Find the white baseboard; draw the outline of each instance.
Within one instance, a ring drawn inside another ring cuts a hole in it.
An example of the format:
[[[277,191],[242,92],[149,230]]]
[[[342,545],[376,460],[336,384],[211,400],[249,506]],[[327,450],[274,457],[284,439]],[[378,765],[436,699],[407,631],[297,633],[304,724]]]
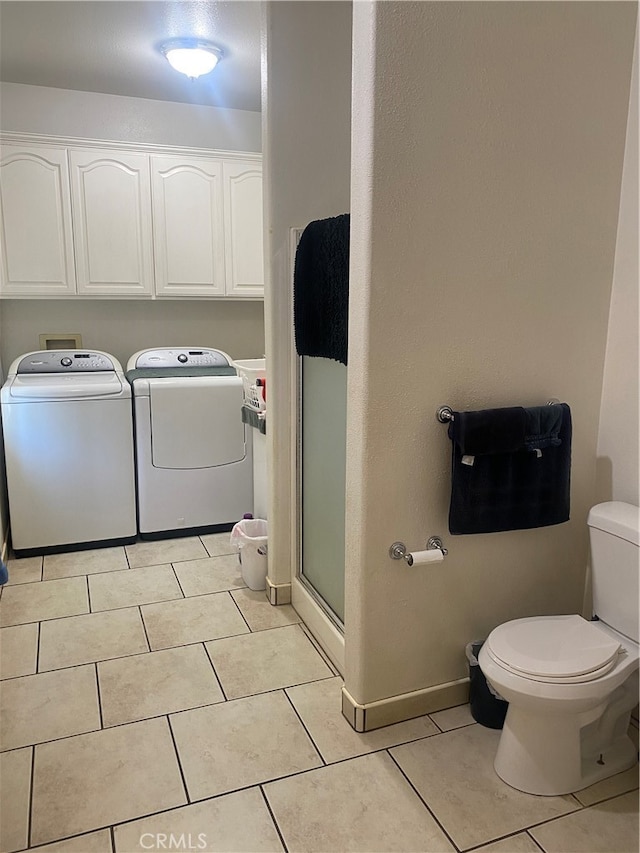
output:
[[[267,597],[270,603],[275,606],[285,605],[291,603],[291,583],[281,584],[274,584],[267,576],[266,583]]]
[[[465,703],[468,701],[469,679],[464,678],[459,680],[416,691],[398,695],[364,705],[357,703],[344,686],[342,689],[342,713],[356,732],[365,732]]]

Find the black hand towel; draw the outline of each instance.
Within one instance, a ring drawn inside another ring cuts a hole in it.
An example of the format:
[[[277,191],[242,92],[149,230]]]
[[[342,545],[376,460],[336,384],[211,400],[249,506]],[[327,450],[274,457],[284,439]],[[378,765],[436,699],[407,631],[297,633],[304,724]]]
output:
[[[350,215],[344,214],[336,217],[311,222],[303,231],[296,253],[294,279],[294,319],[296,348],[299,355],[323,357],[347,364],[349,265]]]
[[[455,413],[454,419],[449,428],[449,435],[459,446],[463,455],[477,455],[513,452],[523,446],[525,433],[525,410],[521,406],[512,408],[492,409],[459,413]]]
[[[449,435],[452,440],[452,486],[448,528],[452,534],[471,534],[541,527],[562,523],[568,520],[570,507],[571,415],[569,406],[563,403],[544,407],[495,409],[478,412],[454,412],[454,419],[449,428]]]
[[[523,410],[525,415],[525,435],[524,439],[525,445],[529,450],[540,450],[547,447],[557,447],[562,443],[560,432],[563,421],[563,409],[561,405],[549,405],[545,406],[527,408]]]

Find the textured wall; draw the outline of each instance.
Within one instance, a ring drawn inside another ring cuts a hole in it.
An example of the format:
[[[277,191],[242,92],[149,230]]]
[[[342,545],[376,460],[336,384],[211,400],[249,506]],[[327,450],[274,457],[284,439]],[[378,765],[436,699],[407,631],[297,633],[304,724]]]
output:
[[[638,240],[639,236],[638,101],[638,42],[636,34],[636,46],[625,155],[613,284],[608,333],[598,448],[598,500],[620,500],[639,505],[639,367],[638,329],[639,313],[639,263]]]
[[[3,131],[34,133],[106,140],[257,152],[261,151],[261,113],[118,96],[2,82],[0,86],[0,126]]]
[[[266,2],[265,33],[266,62],[263,68],[263,111],[266,117],[264,146],[265,208],[269,226],[266,249],[270,294],[265,304],[269,371],[281,381],[271,384],[269,395],[269,439],[272,443],[271,506],[281,509],[270,528],[270,578],[275,583],[289,583],[291,578],[290,552],[291,530],[289,513],[291,496],[289,361],[291,324],[289,291],[291,287],[290,252],[290,228],[304,226],[311,220],[337,215],[350,210],[351,2],[279,2]]]
[[[0,343],[0,355],[6,371],[13,359],[26,352],[39,349],[39,335],[45,333],[54,334],[77,333],[82,335],[83,347],[110,352],[124,362],[139,349],[161,346],[210,346],[221,349],[235,358],[260,358],[264,356],[264,335],[263,306],[261,302],[214,302],[179,300],[146,302],[141,300],[72,300],[3,300]]]
[[[467,674],[463,646],[508,618],[581,609],[587,556],[586,514],[595,497],[595,459],[628,105],[636,5],[629,3],[358,3],[354,4],[354,91],[349,395],[347,476],[346,687],[360,704],[451,681]],[[435,410],[444,403],[460,409],[543,403],[552,396],[569,402],[574,418],[571,522],[545,529],[455,538],[447,533],[450,451],[445,427],[435,421]],[[450,552],[444,564],[412,570],[388,559],[389,544],[400,538],[415,550],[432,534],[442,534]]]

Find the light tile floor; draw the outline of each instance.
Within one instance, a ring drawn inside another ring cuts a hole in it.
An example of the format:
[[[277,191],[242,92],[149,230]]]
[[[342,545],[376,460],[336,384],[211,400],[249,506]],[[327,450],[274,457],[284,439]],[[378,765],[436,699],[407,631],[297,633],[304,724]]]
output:
[[[476,725],[465,705],[364,734],[356,734],[340,714],[340,678],[289,606],[272,608],[261,594],[245,588],[226,533],[10,561],[10,583],[0,590],[0,852],[7,853],[29,849],[60,853],[133,853],[137,851],[290,851],[439,853],[469,850],[500,853],[620,853],[638,850],[638,767],[570,796],[543,798],[522,794],[501,783],[491,767],[499,733]]]

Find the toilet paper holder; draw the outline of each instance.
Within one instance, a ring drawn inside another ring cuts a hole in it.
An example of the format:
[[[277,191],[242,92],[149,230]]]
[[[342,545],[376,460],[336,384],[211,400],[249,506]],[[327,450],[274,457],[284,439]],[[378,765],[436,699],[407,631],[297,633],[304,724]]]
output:
[[[437,536],[431,536],[426,543],[426,551],[420,552],[408,552],[404,543],[400,541],[394,542],[389,549],[389,556],[394,560],[399,560],[404,559],[409,566],[430,562],[437,562],[443,560],[448,553],[448,551],[444,546],[441,538]]]

